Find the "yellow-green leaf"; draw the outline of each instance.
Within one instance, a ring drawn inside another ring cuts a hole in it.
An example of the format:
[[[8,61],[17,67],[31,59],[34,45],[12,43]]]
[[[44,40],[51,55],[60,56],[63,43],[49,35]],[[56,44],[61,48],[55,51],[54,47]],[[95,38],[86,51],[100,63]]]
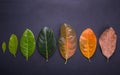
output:
[[[73,56],[76,50],[77,44],[76,33],[73,28],[69,25],[65,23],[61,26],[60,34],[59,43],[59,49],[62,56],[66,61],[65,64],[66,64],[68,59]]]
[[[33,33],[30,29],[26,29],[23,34],[20,41],[20,46],[21,50],[20,48],[22,54],[26,59],[27,61],[29,57],[32,56],[35,50],[36,44],[35,38]]]
[[[2,45],[2,50],[4,54],[6,51],[6,42],[3,42]]]
[[[82,53],[86,58],[90,60],[90,59],[94,54],[96,50],[97,40],[95,35],[92,29],[88,28],[84,30],[81,35],[79,41],[80,49]]]
[[[9,41],[8,48],[9,48],[9,52],[13,55],[14,55],[15,58],[16,56],[16,55],[18,44],[18,39],[16,35],[15,34],[11,34]]]

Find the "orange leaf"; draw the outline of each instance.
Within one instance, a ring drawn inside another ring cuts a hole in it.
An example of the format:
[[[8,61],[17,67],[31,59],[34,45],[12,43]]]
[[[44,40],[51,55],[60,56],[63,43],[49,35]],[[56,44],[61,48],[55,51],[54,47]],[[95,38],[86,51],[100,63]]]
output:
[[[80,49],[82,53],[86,58],[90,60],[90,59],[94,54],[96,49],[97,41],[96,37],[93,31],[91,30],[93,29],[88,28],[84,30],[81,35],[79,41]]]

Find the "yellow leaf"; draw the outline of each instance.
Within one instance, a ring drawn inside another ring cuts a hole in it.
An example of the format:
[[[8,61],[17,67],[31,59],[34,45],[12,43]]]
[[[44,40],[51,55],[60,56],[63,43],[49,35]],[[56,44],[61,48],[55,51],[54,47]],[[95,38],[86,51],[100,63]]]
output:
[[[65,64],[66,64],[68,59],[73,56],[76,50],[77,43],[76,34],[72,27],[69,25],[65,23],[61,26],[61,29],[59,41],[59,49],[62,56],[66,61]]]
[[[96,49],[97,41],[96,37],[93,31],[91,30],[93,29],[88,28],[84,30],[81,35],[79,41],[80,49],[82,53],[86,58],[90,60],[90,59],[94,54]]]

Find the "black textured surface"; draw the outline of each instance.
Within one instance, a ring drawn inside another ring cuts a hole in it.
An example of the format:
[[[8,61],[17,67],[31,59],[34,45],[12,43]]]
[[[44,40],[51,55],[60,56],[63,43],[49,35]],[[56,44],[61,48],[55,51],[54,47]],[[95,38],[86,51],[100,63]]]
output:
[[[60,55],[58,49],[58,43],[57,46],[56,51],[54,55],[50,58],[48,63],[46,63],[45,59],[41,56],[39,54],[36,48],[35,52],[31,58],[27,61],[23,58],[18,47],[18,49],[17,55],[15,59],[9,52],[7,47],[7,52],[3,55],[1,48],[0,51],[0,75],[89,75],[120,75],[120,1],[118,0],[0,0],[0,46],[2,42],[2,41],[6,41],[8,44],[9,37],[11,33],[15,33],[18,36],[19,40],[24,30],[27,28],[31,29],[35,35],[36,39],[41,28],[45,27],[43,26],[48,26],[53,29],[53,30],[55,34],[56,40],[58,40],[59,34],[60,25],[65,22],[66,23],[70,24],[75,30],[77,34],[77,39],[79,39],[79,36],[84,29],[88,27],[92,28],[96,35],[98,40],[100,35],[104,30],[106,28],[110,26],[112,26],[115,30],[118,37],[116,50],[112,57],[110,59],[109,63],[107,63],[105,58],[101,53],[99,44],[97,44],[97,48],[95,53],[90,62],[80,53],[78,44],[77,49],[75,55],[70,59],[66,65],[63,63],[65,62],[61,56]]]

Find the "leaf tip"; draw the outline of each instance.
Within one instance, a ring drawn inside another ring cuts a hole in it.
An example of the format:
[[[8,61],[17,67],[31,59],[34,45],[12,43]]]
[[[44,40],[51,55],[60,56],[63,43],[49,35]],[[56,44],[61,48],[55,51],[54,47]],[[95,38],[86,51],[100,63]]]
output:
[[[29,30],[27,27],[26,30]]]

